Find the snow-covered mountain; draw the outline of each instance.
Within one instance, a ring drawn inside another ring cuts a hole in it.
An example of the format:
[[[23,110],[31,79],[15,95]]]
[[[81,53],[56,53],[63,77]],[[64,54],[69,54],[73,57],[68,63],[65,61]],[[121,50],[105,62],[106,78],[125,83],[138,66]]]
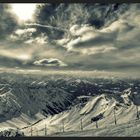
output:
[[[115,96],[104,94],[95,96],[91,96],[86,102],[77,104],[69,109],[58,114],[49,117],[32,126],[35,128],[38,128],[38,131],[40,135],[44,135],[45,124],[46,126],[47,124],[47,133],[50,135],[56,133],[65,131],[66,132],[73,132],[73,136],[74,135],[74,131],[81,131],[81,126],[83,130],[87,130],[96,129],[96,124],[95,122],[91,122],[91,118],[99,116],[99,114],[103,114],[103,118],[101,118],[98,122],[98,127],[103,129],[104,128],[108,127],[113,126],[115,127],[114,108],[115,106],[116,124],[117,126],[120,125],[127,123],[131,123],[137,119],[137,111],[136,106],[132,100],[131,99],[133,95],[131,92],[131,95],[127,94],[127,91],[123,91],[125,92],[120,96]],[[30,126],[29,128],[24,129],[25,134],[29,134],[30,135],[31,134],[27,132],[30,130]],[[82,120],[82,127],[81,125],[81,119]],[[37,135],[35,134],[36,130],[35,129],[34,135]]]
[[[45,77],[40,80],[36,78],[23,76],[20,80],[18,76],[15,81],[15,78],[9,76],[8,81],[3,77],[1,78],[0,91],[0,124],[1,128],[11,127],[16,130],[17,128],[25,134],[25,136],[36,135],[53,135],[59,132],[68,131],[77,131],[95,129],[97,124],[100,129],[112,126],[115,126],[115,117],[116,119],[116,125],[120,125],[125,123],[129,123],[136,120],[138,118],[137,115],[139,113],[138,108],[140,101],[139,91],[140,87],[139,80],[126,80],[99,79],[95,79],[70,78],[50,77],[52,78]],[[92,118],[100,117],[98,116],[102,116],[97,123],[91,121]]]

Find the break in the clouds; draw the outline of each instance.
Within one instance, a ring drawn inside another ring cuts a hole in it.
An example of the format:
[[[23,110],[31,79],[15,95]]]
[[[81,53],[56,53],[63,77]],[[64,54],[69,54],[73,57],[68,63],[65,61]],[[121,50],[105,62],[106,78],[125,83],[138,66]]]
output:
[[[1,4],[0,12],[4,15],[0,17],[0,29],[2,33],[3,39],[0,44],[0,60],[6,58],[7,66],[14,61],[14,65],[27,66],[33,66],[32,64],[39,66],[52,66],[54,65],[60,67],[64,64],[67,66],[67,69],[96,70],[101,70],[126,71],[131,69],[137,71],[140,69],[139,59],[140,45],[139,41],[140,39],[140,14],[139,7],[140,9],[140,4],[88,4],[85,3],[81,4],[36,4],[36,9],[34,12],[34,21],[25,21],[19,24],[19,19],[17,20],[13,15],[17,13],[10,12],[10,5],[6,4]]]

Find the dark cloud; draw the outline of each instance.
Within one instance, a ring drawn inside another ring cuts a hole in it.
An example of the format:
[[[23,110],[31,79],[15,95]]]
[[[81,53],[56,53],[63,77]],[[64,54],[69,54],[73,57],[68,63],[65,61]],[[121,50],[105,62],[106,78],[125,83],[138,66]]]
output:
[[[15,19],[13,14],[11,14],[10,10],[10,6],[7,4],[0,4],[0,39],[3,39],[4,38],[9,34],[14,31],[17,26],[17,22],[16,19]]]
[[[0,63],[1,67],[10,67],[8,68],[13,67],[18,67],[18,66],[22,67],[23,66],[23,62],[20,60],[14,58],[6,57],[8,56],[4,57],[6,56],[0,56]]]
[[[96,28],[100,28],[106,24],[107,23],[108,25],[111,21],[112,22],[117,19],[119,14],[121,14],[128,8],[128,4],[90,4],[85,3],[81,4],[43,4],[43,5],[38,7],[38,11],[37,18],[41,23],[45,23],[49,25],[65,28],[69,28],[71,26],[75,24],[89,24],[96,27]]]

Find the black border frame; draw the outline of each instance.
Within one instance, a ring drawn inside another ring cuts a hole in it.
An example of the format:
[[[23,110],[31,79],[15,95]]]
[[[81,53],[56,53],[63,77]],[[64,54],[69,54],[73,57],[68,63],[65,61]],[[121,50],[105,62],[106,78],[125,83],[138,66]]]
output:
[[[0,3],[140,3],[140,0],[0,0]]]
[[[0,140],[36,140],[34,139],[41,140],[67,140],[65,139],[70,140],[139,140],[140,138],[140,137],[0,137]]]

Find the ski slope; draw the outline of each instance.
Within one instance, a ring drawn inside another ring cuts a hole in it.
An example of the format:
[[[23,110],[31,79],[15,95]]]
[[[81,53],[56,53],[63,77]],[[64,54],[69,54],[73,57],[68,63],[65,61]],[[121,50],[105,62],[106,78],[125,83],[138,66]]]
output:
[[[46,126],[47,135],[50,136],[56,134],[54,133],[58,133],[57,136],[62,135],[67,136],[71,135],[72,136],[97,136],[101,134],[103,136],[110,135],[115,136],[119,135],[115,132],[120,130],[121,129],[129,127],[131,128],[127,131],[123,133],[123,132],[118,134],[121,135],[125,135],[127,136],[128,131],[133,131],[131,130],[134,126],[134,130],[138,128],[139,126],[139,121],[135,123],[136,119],[137,119],[136,114],[137,114],[136,105],[131,101],[131,97],[132,93],[131,92],[129,88],[128,90],[124,91],[124,92],[120,98],[122,101],[113,97],[104,94],[96,96],[90,98],[88,102],[82,107],[78,104],[73,107],[69,110],[64,111],[60,113],[49,117],[33,125],[32,128],[34,130],[32,134],[35,135],[44,136],[45,134],[45,128]],[[98,129],[96,129],[96,127],[95,122],[91,123],[91,117],[96,116],[101,113],[105,114],[104,115],[104,118],[98,121]],[[26,128],[22,130],[26,135],[30,136],[31,134],[30,129],[31,131],[31,127]],[[117,121],[117,125],[115,125],[114,120],[114,106],[116,106],[115,114],[116,116]],[[81,131],[81,120],[82,118],[82,123],[83,131]],[[134,125],[137,124],[138,126]],[[95,135],[94,133],[95,130]]]

